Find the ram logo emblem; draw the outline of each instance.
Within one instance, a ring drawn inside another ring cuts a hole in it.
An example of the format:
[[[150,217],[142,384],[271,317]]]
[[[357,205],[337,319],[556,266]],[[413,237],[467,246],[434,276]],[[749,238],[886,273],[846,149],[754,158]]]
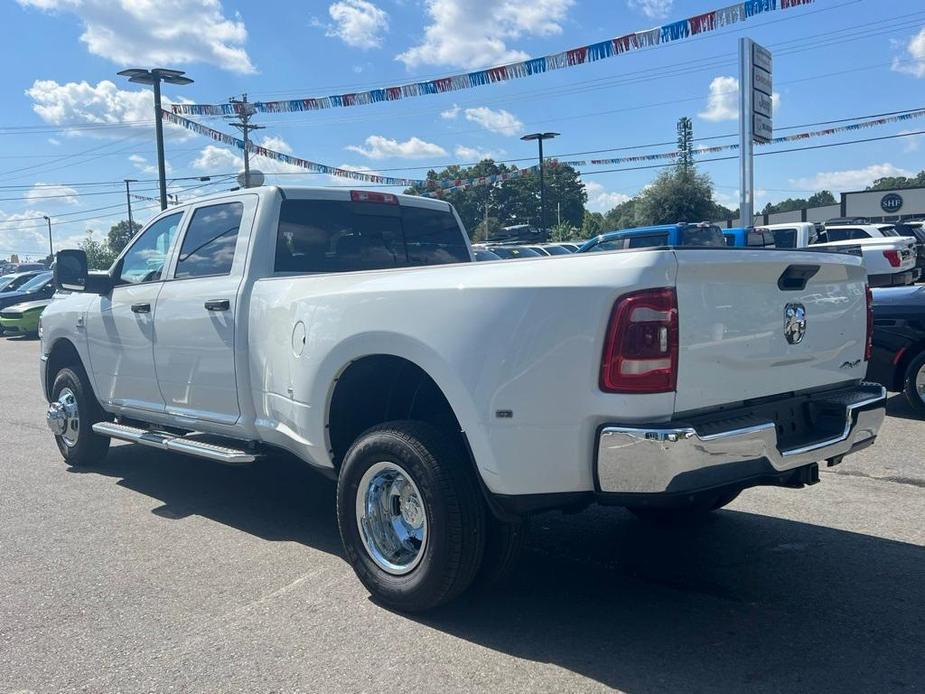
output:
[[[806,313],[804,305],[797,303],[786,303],[784,310],[784,334],[788,343],[793,344],[800,344],[804,338],[806,330]]]

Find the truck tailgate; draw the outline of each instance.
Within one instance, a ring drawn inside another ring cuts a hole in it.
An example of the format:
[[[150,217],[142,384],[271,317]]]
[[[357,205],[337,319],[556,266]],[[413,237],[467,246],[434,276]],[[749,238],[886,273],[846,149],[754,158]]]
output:
[[[680,344],[675,412],[684,412],[824,386],[862,378],[866,367],[864,356],[867,323],[866,302],[866,274],[858,257],[828,253],[766,250],[754,251],[731,249],[727,252],[688,250],[675,252],[678,262],[677,287]],[[786,308],[804,309],[805,329],[802,339],[796,342],[798,330],[791,325],[791,338],[786,337]],[[800,278],[800,267],[818,268],[802,288],[780,288],[781,275]]]

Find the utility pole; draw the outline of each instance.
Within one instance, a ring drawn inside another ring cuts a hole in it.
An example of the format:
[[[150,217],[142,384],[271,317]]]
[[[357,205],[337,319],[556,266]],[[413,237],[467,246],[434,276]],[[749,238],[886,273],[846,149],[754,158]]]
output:
[[[545,191],[544,176],[544,166],[543,143],[544,139],[551,139],[557,137],[561,133],[551,132],[529,134],[519,138],[524,141],[536,140],[538,144],[539,168],[540,196],[540,205],[541,209],[540,220],[542,239],[544,241],[548,240],[548,234],[546,220]]]
[[[161,99],[161,92],[160,85],[162,81],[176,85],[187,85],[193,83],[192,79],[185,77],[183,71],[156,68],[151,70],[143,69],[129,69],[121,71],[117,75],[128,77],[130,82],[152,85],[154,93],[154,105],[155,127],[160,194],[160,204],[162,211],[167,208],[166,178]]]
[[[134,226],[133,221],[131,200],[130,187],[130,182],[137,182],[137,179],[124,179],[126,194],[128,221],[130,234],[134,235]]]
[[[49,250],[49,254],[53,260],[54,256],[52,237],[52,232],[51,219],[48,215],[43,215],[43,216],[47,223],[48,227]]]
[[[264,129],[264,126],[253,125],[250,122],[251,117],[257,112],[252,103],[248,102],[247,95],[245,92],[240,99],[232,98],[228,101],[235,106],[236,116],[236,120],[230,120],[230,124],[241,131],[244,144],[244,151],[243,155],[245,188],[250,187],[251,182],[250,177],[249,154],[249,132],[252,130]]]

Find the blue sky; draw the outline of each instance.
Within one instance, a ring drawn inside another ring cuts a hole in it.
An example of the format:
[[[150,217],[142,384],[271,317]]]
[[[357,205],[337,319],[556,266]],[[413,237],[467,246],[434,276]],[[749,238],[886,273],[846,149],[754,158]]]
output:
[[[6,67],[0,78],[4,106],[0,129],[0,255],[38,253],[47,247],[43,215],[52,216],[57,245],[74,245],[90,228],[104,234],[125,212],[123,179],[135,178],[137,195],[155,197],[154,149],[150,93],[114,75],[125,67],[171,67],[186,70],[196,83],[182,88],[164,87],[167,98],[216,103],[244,92],[258,100],[318,96],[407,82],[561,51],[722,7],[730,0],[362,0],[254,3],[211,0],[21,0],[0,5]],[[257,141],[314,161],[422,178],[427,166],[474,162],[484,155],[510,159],[535,157],[535,147],[518,136],[537,129],[560,131],[561,137],[547,146],[548,154],[586,160],[588,151],[674,141],[677,118],[691,116],[696,139],[735,133],[737,39],[748,35],[775,53],[776,128],[925,106],[925,7],[914,0],[818,0],[808,7],[777,12],[699,37],[544,75],[458,92],[326,112],[260,115]],[[757,204],[809,194],[819,189],[855,190],[880,176],[913,173],[925,167],[923,137],[906,137],[879,142],[763,157],[756,161]],[[168,129],[169,178],[232,173],[241,168],[237,153],[185,132]],[[602,211],[640,191],[659,171],[650,169],[598,174],[588,166],[589,208]],[[702,163],[714,180],[718,201],[737,206],[737,162]],[[811,142],[820,144],[925,129],[924,119]],[[171,188],[183,199],[231,184],[176,181]],[[326,177],[281,175],[268,180],[331,185],[347,183]],[[135,199],[136,218],[144,222],[153,212],[153,203]],[[262,170],[281,174],[286,166],[257,161]],[[220,118],[202,120],[213,128],[232,131]],[[671,146],[649,146],[635,152],[665,151]]]

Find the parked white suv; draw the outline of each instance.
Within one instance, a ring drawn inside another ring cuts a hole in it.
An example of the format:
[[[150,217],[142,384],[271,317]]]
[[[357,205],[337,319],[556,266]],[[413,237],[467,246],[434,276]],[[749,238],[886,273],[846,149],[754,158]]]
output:
[[[523,540],[523,518],[535,511],[598,503],[624,505],[645,518],[689,519],[727,504],[743,489],[757,485],[797,487],[818,482],[818,462],[834,463],[874,441],[884,415],[884,389],[863,381],[871,342],[870,295],[859,257],[838,253],[785,250],[651,248],[488,263],[474,263],[467,237],[452,207],[445,202],[389,193],[265,186],[201,199],[164,211],[135,236],[108,273],[88,274],[83,251],[60,251],[55,282],[72,293],[55,300],[42,315],[41,378],[48,400],[47,421],[68,464],[100,465],[112,438],[231,464],[259,463],[260,456],[282,448],[337,481],[337,514],[346,557],[365,586],[381,601],[404,610],[427,609],[451,599],[473,582],[503,574]]]
[[[916,239],[898,235],[892,225],[853,224],[847,225],[827,225],[821,228],[812,222],[794,222],[761,226],[774,234],[776,248],[841,248],[855,246],[860,248],[870,287],[901,286],[911,284],[918,279],[919,271],[916,266],[917,252]]]

